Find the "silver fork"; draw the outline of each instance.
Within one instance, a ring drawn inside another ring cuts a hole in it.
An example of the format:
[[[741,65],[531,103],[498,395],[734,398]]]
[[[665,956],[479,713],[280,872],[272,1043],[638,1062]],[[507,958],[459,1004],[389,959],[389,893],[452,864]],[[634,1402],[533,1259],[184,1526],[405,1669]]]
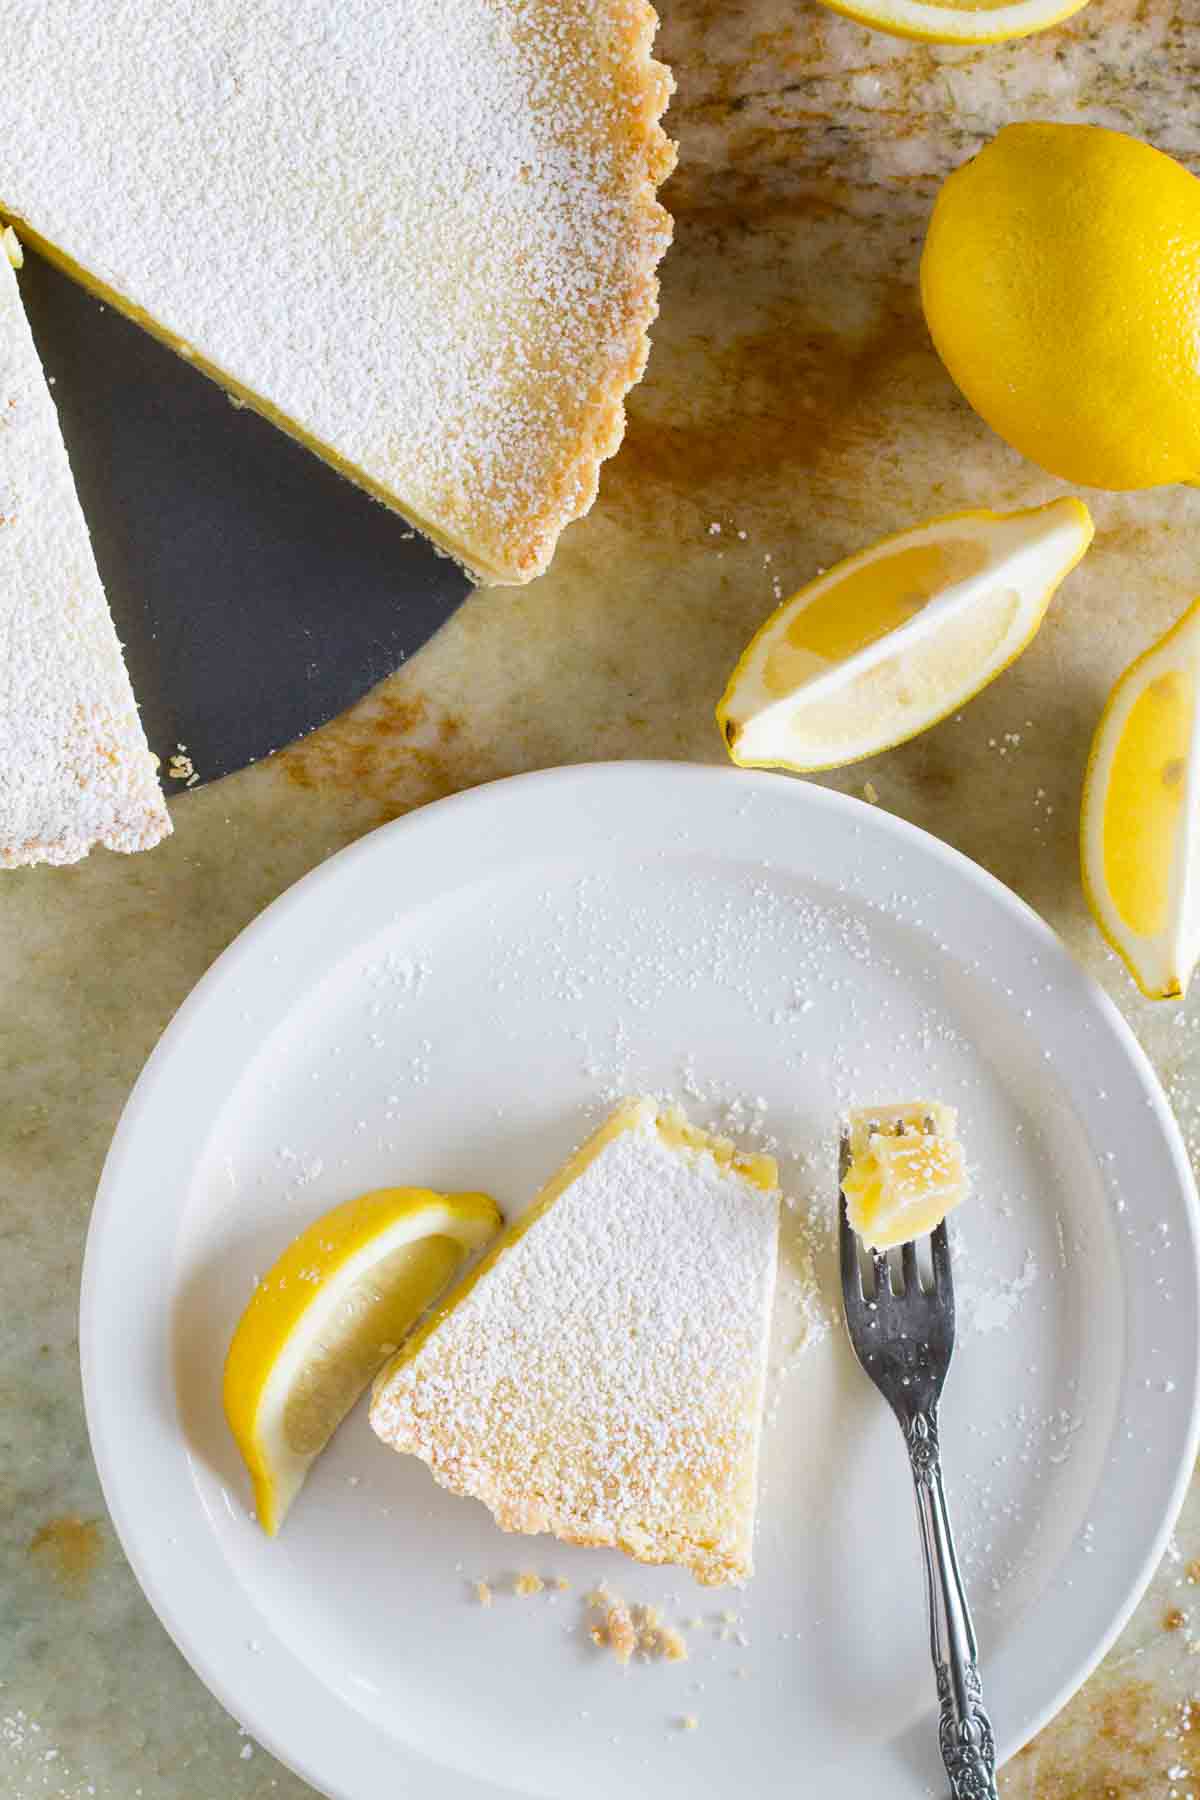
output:
[[[939,1744],[953,1800],[996,1800],[994,1736],[983,1702],[976,1643],[954,1545],[941,1476],[937,1407],[954,1348],[955,1310],[948,1238],[944,1222],[931,1233],[933,1284],[927,1292],[920,1281],[915,1241],[901,1246],[902,1294],[893,1287],[887,1255],[872,1250],[875,1296],[865,1296],[860,1269],[858,1239],[849,1222],[846,1199],[840,1189],[850,1165],[849,1137],[842,1133],[839,1178],[841,1276],[846,1324],[857,1359],[895,1414],[906,1441],[914,1484],[926,1578],[931,1647],[939,1701]]]

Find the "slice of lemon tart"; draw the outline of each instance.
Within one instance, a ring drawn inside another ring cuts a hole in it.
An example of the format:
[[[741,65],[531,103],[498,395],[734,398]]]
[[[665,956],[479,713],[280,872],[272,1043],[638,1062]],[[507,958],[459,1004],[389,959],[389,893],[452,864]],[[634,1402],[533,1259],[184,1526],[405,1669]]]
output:
[[[619,1548],[642,1562],[680,1564],[711,1586],[750,1575],[763,1395],[776,1266],[779,1211],[776,1166],[769,1156],[739,1156],[730,1143],[694,1128],[680,1111],[642,1099],[626,1101],[555,1177],[453,1295],[402,1348],[376,1381],[370,1420],[381,1440],[423,1459],[443,1486],[483,1501],[506,1531],[551,1532],[568,1542]]]
[[[77,861],[97,845],[127,852],[150,848],[172,829],[94,558],[53,403],[21,301],[15,273],[21,254],[14,233],[0,230],[0,868]]]
[[[124,0],[117,14],[74,0],[11,0],[0,12],[0,208],[25,238],[432,537],[484,582],[521,583],[546,567],[560,529],[591,506],[600,462],[621,440],[624,394],[641,375],[670,221],[654,197],[674,158],[658,122],[672,82],[649,52],[657,17],[645,0],[450,0],[418,6],[323,0]]]

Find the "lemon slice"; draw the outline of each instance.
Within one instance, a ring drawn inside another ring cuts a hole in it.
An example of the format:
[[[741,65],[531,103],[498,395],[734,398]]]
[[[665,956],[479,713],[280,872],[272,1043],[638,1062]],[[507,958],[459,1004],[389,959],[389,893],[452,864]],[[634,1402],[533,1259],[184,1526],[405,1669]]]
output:
[[[832,9],[858,22],[901,37],[945,44],[988,44],[1021,37],[1047,29],[1080,11],[1087,0],[1014,0],[1008,4],[939,4],[921,0],[832,0],[824,0]]]
[[[905,741],[952,712],[1009,666],[1034,637],[1056,588],[1087,550],[1094,532],[1089,512],[1080,501],[1068,498],[1018,513],[968,512],[937,519],[881,541],[838,565],[790,598],[769,618],[743,653],[717,710],[717,720],[734,763],[809,772],[854,762]]]
[[[503,1221],[494,1201],[480,1194],[441,1195],[419,1187],[377,1190],[332,1209],[297,1237],[258,1284],[235,1332],[225,1365],[223,1395],[226,1417],[253,1481],[258,1520],[271,1536],[277,1532],[311,1465],[374,1375],[468,1256],[491,1239]]]
[[[1099,927],[1149,999],[1182,995],[1200,953],[1200,782],[1197,775],[1198,717],[1200,713],[1200,599],[1175,626],[1121,676],[1109,697],[1092,745],[1085,782],[1081,820],[1081,865],[1085,893]]]

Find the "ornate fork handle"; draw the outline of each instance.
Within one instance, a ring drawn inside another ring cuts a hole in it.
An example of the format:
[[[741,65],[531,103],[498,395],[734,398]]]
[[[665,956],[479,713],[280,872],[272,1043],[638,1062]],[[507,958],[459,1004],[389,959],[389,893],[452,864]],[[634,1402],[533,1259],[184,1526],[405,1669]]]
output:
[[[913,1475],[926,1577],[932,1655],[939,1696],[939,1745],[949,1780],[952,1800],[996,1800],[994,1731],[983,1705],[975,1639],[955,1551],[942,1482],[935,1406],[901,1419]]]

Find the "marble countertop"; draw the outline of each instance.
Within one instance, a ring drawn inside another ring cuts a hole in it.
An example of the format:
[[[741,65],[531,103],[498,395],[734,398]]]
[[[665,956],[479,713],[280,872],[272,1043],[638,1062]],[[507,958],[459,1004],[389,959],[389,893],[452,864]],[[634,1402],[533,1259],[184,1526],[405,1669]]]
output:
[[[774,601],[837,557],[933,512],[1037,502],[1060,490],[992,436],[957,395],[928,344],[916,294],[916,264],[930,200],[942,176],[1008,119],[1085,119],[1134,131],[1200,169],[1200,0],[1097,0],[1067,25],[1017,45],[977,50],[929,48],[873,34],[802,0],[662,0],[661,48],[680,86],[669,118],[682,158],[666,196],[678,222],[648,376],[632,398],[628,436],[589,519],[567,531],[551,573],[530,588],[475,597],[412,664],[340,720],[266,764],[174,802],[175,838],[151,855],[8,875],[0,892],[4,1126],[0,1134],[0,1796],[188,1800],[309,1792],[244,1737],[184,1664],[141,1596],[112,1535],[88,1451],[79,1388],[75,1311],[83,1240],[96,1179],[116,1118],[145,1057],[187,990],[242,927],[293,880],[363,832],[443,794],[522,770],[596,758],[649,756],[721,761],[711,706],[740,647]],[[1200,589],[1200,491],[1091,496],[1097,542],[1024,659],[961,715],[900,750],[825,779],[915,821],[982,863],[1041,910],[1109,990],[1156,1061],[1193,1152],[1200,1151],[1199,1005],[1144,1004],[1090,926],[1076,875],[1076,816],[1086,748],[1108,685]],[[1171,1551],[1131,1624],[1089,1684],[1001,1779],[1008,1800],[1200,1795],[1200,1512],[1194,1491]]]

